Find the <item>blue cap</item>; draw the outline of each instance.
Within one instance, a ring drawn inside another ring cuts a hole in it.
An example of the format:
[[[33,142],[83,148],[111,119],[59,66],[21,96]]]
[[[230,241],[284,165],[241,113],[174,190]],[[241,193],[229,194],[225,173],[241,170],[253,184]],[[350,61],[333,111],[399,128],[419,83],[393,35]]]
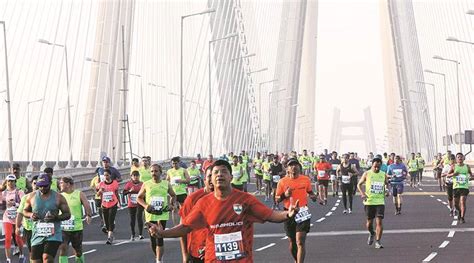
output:
[[[111,162],[110,158],[106,156],[104,156],[103,158],[102,156],[102,161],[104,161]]]
[[[49,175],[45,173],[41,173],[43,174],[40,174],[36,182],[36,186],[40,187],[44,187],[49,186],[51,182],[50,181]]]

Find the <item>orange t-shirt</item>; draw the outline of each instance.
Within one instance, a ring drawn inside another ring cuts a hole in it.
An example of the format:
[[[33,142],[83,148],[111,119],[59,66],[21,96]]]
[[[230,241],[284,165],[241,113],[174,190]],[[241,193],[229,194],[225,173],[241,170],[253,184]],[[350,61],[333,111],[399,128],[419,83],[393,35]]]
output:
[[[331,164],[328,162],[321,162],[315,164],[315,168],[317,175],[317,179],[322,180],[329,180],[330,178],[329,174],[327,171],[327,170],[331,170],[332,168]]]
[[[283,195],[287,188],[290,188],[292,191],[291,197],[293,204],[299,199],[299,207],[307,206],[308,202],[308,193],[312,191],[311,181],[308,176],[300,175],[295,179],[286,176],[279,181],[277,186],[276,195],[279,196]],[[288,209],[290,202],[290,197],[283,200],[284,207]]]

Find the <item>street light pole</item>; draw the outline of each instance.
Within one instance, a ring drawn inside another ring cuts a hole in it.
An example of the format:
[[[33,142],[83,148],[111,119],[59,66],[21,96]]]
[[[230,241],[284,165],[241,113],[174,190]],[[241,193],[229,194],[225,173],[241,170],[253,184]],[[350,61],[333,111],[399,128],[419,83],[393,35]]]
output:
[[[437,116],[436,97],[436,89],[435,84],[421,81],[415,81],[418,83],[431,86],[433,89],[433,107],[434,113],[435,131],[435,141],[436,153],[438,153],[438,145],[437,122]]]
[[[435,72],[431,70],[428,69],[424,70],[424,72],[432,74],[439,75],[443,77],[444,89],[444,107],[445,123],[445,127],[446,145],[446,151],[450,150],[449,149],[448,138],[448,126],[447,107],[447,100],[446,81],[446,76],[444,73],[436,72]]]
[[[32,167],[30,156],[30,127],[29,129],[30,121],[30,112],[29,110],[30,104],[42,101],[42,99],[38,99],[33,101],[28,101],[27,106],[27,160],[28,162],[27,171],[32,171],[33,165]]]
[[[456,60],[444,58],[439,56],[433,56],[433,59],[435,59],[447,61],[455,63],[456,67],[456,77],[457,89],[457,93],[458,121],[459,142],[459,152],[462,152],[462,141],[461,119],[461,108],[460,95],[459,76],[459,66],[460,62]]]
[[[6,82],[6,94],[7,98],[6,99],[8,115],[8,140],[9,154],[9,158],[10,168],[12,168],[13,162],[13,157],[12,136],[12,132],[11,115],[10,94],[9,85],[9,81],[8,60],[7,44],[6,37],[6,30],[5,21],[0,21],[0,24],[2,24],[4,36],[4,48],[5,60]]]
[[[208,98],[209,106],[208,104],[209,116],[209,154],[212,154],[212,89],[211,80],[212,82],[211,73],[211,45],[216,42],[228,39],[233,37],[237,37],[238,35],[237,33],[233,33],[224,37],[212,40],[209,41],[208,46],[208,82],[209,80],[208,87],[209,85],[208,92]],[[181,101],[183,101],[183,97],[180,97]]]
[[[166,158],[170,158],[169,147],[169,135],[168,109],[168,98],[166,86],[154,84],[154,83],[149,82],[148,85],[155,87],[163,88],[166,96],[165,101],[165,111],[166,133]]]
[[[258,88],[259,96],[259,126],[261,130],[261,133],[263,133],[262,122],[263,115],[261,99],[261,93],[262,85],[264,84],[271,83],[279,80],[277,79],[272,79],[274,80],[266,81],[259,83],[259,90]],[[263,149],[263,142],[260,146],[260,151],[264,150]]]
[[[47,40],[41,39],[39,39],[38,42],[46,45],[62,47],[64,51],[65,59],[66,82],[67,94],[67,104],[68,126],[69,149],[69,160],[67,165],[66,168],[73,168],[74,166],[73,162],[72,147],[72,137],[71,120],[70,107],[71,109],[70,102],[70,85],[69,74],[68,63],[67,48],[66,44],[61,44],[53,43]]]
[[[137,74],[129,73],[130,76],[134,76],[140,78],[140,83],[141,101],[141,106],[142,124],[142,144],[143,154],[145,154],[145,143],[144,136],[145,138],[144,125],[144,121],[145,123],[144,116],[144,108],[143,91],[143,80],[141,75],[139,74]]]
[[[184,133],[183,129],[184,123],[184,104],[183,97],[184,99],[183,82],[183,37],[184,19],[189,17],[211,13],[217,11],[214,9],[209,9],[198,13],[188,14],[190,15],[181,16],[180,33],[180,125],[179,123],[180,131],[180,144],[179,155],[183,157],[184,137]]]

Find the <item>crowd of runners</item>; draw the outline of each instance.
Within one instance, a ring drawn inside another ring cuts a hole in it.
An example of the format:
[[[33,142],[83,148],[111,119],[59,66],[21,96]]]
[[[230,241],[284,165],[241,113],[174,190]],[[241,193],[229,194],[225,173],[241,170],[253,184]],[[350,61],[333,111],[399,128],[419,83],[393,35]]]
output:
[[[96,192],[94,198],[105,239],[104,243],[110,245],[114,243],[115,219],[120,204],[121,196],[125,196],[126,204],[130,217],[130,242],[145,238],[144,231],[149,233],[151,248],[158,262],[163,262],[165,239],[171,237],[180,237],[183,262],[214,262],[218,261],[253,262],[253,224],[266,222],[283,223],[289,243],[290,254],[296,262],[304,262],[306,236],[310,229],[311,213],[308,207],[309,200],[327,206],[329,189],[334,197],[342,196],[343,214],[352,214],[354,197],[358,191],[365,207],[366,225],[369,234],[367,245],[375,244],[375,248],[383,248],[381,241],[386,197],[392,195],[395,215],[402,215],[403,193],[405,187],[415,187],[423,184],[425,161],[420,153],[412,153],[406,157],[393,153],[380,155],[371,153],[365,158],[361,158],[355,153],[324,152],[320,154],[304,150],[299,154],[294,151],[287,154],[256,153],[253,158],[243,150],[240,154],[230,153],[215,159],[211,154],[205,160],[199,155],[187,164],[177,156],[171,159],[170,168],[166,171],[148,156],[132,160],[129,179],[122,183],[122,176],[107,157],[103,157],[89,186]],[[29,179],[20,173],[20,165],[14,164],[11,172],[0,187],[2,204],[6,262],[11,263],[14,255],[18,256],[19,262],[53,262],[58,253],[60,263],[68,262],[68,249],[70,244],[73,249],[76,262],[85,262],[82,247],[84,222],[91,223],[92,210],[84,192],[74,188],[74,178],[69,176],[59,178],[53,177],[53,169],[49,168]],[[464,163],[464,155],[448,153],[435,156],[432,164],[433,175],[439,185],[440,191],[446,191],[450,209],[449,216],[458,216],[461,223],[465,223],[466,201],[469,191],[470,180],[474,179],[470,167]],[[29,260],[25,256],[25,244],[29,252]],[[258,197],[263,196],[262,202]]]

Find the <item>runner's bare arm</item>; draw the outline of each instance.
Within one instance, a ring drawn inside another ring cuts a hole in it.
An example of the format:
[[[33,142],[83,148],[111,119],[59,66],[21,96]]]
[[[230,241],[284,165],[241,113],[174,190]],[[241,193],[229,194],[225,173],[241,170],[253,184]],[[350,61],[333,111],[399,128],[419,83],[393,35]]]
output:
[[[145,184],[144,186],[143,184],[138,194],[137,199],[137,203],[141,205],[142,207],[146,209],[147,207],[147,205],[144,199],[145,197],[146,192],[145,188]]]
[[[297,200],[294,205],[290,204],[288,211],[273,211],[269,218],[268,217],[267,221],[275,223],[280,223],[288,220],[296,215],[299,209],[299,200]]]
[[[86,220],[87,224],[90,224],[91,220],[92,211],[89,203],[86,196],[82,191],[80,194],[80,198],[81,202],[84,207],[86,215]]]
[[[365,194],[362,190],[362,184],[364,184],[366,180],[367,172],[364,172],[364,173],[360,179],[357,185],[357,188],[359,192],[360,193],[362,198],[365,198]]]
[[[60,194],[58,194],[58,207],[62,214],[56,215],[55,221],[62,221],[70,219],[71,216],[70,209],[64,196]]]
[[[170,238],[181,237],[186,235],[192,231],[193,230],[189,227],[182,224],[180,224],[170,229],[164,230],[161,224],[155,224],[151,223],[150,225],[149,223],[149,229],[150,235],[159,238]]]

